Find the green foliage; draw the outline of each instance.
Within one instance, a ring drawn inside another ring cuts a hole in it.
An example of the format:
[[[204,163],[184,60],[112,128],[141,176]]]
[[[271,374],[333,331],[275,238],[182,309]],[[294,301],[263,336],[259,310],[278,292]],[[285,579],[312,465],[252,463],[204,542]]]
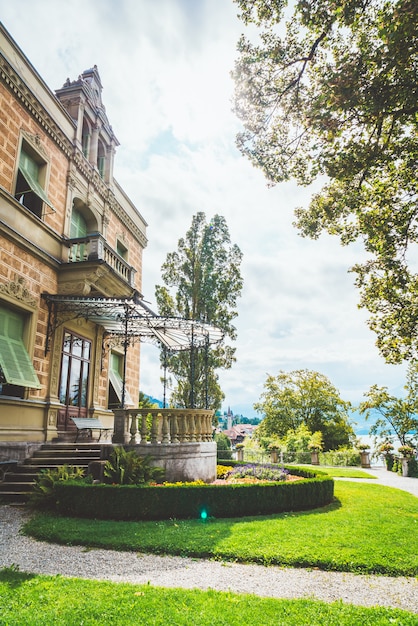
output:
[[[97,519],[135,520],[178,518],[199,518],[202,511],[206,511],[208,515],[216,517],[228,517],[276,513],[287,510],[302,510],[325,505],[332,501],[334,484],[331,478],[298,468],[294,468],[291,473],[308,478],[298,481],[272,484],[232,484],[195,486],[182,484],[178,485],[139,486],[125,485],[115,487],[107,485],[76,485],[66,488],[64,484],[57,486],[57,512],[80,517],[93,517]]]
[[[80,624],[96,625],[100,624],[156,626],[168,625],[187,626],[191,623],[195,626],[251,626],[258,624],[265,626],[276,626],[283,624],[289,626],[337,624],[341,626],[386,626],[390,624],[401,626],[416,626],[416,616],[403,610],[380,607],[367,608],[354,606],[340,602],[328,603],[311,599],[287,599],[261,598],[254,595],[227,592],[161,588],[149,585],[138,585],[52,576],[39,576],[9,569],[0,570],[0,596],[2,600],[2,622],[10,626],[66,626]]]
[[[358,451],[350,447],[345,448],[341,448],[337,450],[333,450],[325,452],[321,452],[319,455],[319,461],[320,465],[337,466],[360,466],[360,456]]]
[[[418,463],[417,459],[413,458],[408,460],[408,477],[411,477],[418,478]]]
[[[359,406],[359,412],[365,415],[366,420],[374,417],[375,420],[370,429],[370,434],[383,438],[390,443],[396,436],[404,446],[414,442],[418,442],[417,434],[418,428],[418,361],[412,361],[408,367],[405,387],[406,398],[398,398],[389,394],[387,387],[381,387],[374,385],[364,394],[366,398]]]
[[[29,504],[37,508],[50,508],[54,506],[56,498],[56,494],[55,490],[57,483],[84,479],[85,474],[82,468],[67,465],[63,465],[53,469],[45,469],[41,470],[36,479],[30,497]]]
[[[214,437],[217,447],[217,455],[219,459],[227,460],[232,459],[231,444],[230,439],[223,433],[216,433]]]
[[[277,437],[281,439],[287,436],[289,431],[294,433],[302,424],[309,432],[309,437],[306,430],[306,452],[309,438],[311,434],[318,431],[322,434],[324,450],[336,449],[341,446],[348,445],[353,437],[354,433],[348,421],[348,411],[351,404],[341,399],[338,391],[324,375],[310,370],[297,370],[289,373],[282,371],[275,377],[268,375],[260,401],[254,405],[255,410],[266,415],[256,432],[257,439],[261,440],[265,437]]]
[[[246,129],[238,135],[238,147],[266,176],[272,184],[293,178],[305,185],[322,176],[327,180],[320,192],[313,196],[309,209],[296,209],[297,225],[302,235],[317,238],[323,232],[338,236],[344,246],[357,240],[364,245],[367,255],[351,269],[357,274],[356,284],[361,289],[361,305],[371,312],[369,325],[377,334],[377,343],[386,361],[395,362],[416,357],[418,352],[418,275],[413,262],[418,236],[416,195],[417,191],[418,122],[416,52],[418,45],[418,12],[415,0],[349,0],[340,1],[322,0],[293,3],[291,12],[286,12],[287,2],[268,0],[237,0],[243,22],[260,26],[259,36],[252,41],[242,35],[238,45],[239,54],[234,73],[236,84],[235,110]]]
[[[56,542],[68,545],[75,544],[112,549],[163,554],[175,554],[272,565],[320,568],[326,570],[384,574],[388,576],[416,576],[418,572],[418,559],[416,551],[411,549],[411,538],[416,532],[418,514],[415,497],[400,490],[363,482],[335,481],[335,499],[328,507],[302,512],[284,513],[267,517],[222,519],[167,520],[158,522],[117,522],[46,515],[39,515],[29,520],[23,531],[38,539]],[[103,486],[107,492],[125,490],[148,490],[149,488],[126,487],[114,488]],[[287,484],[277,485],[285,490]],[[71,503],[71,493],[67,499]]]
[[[162,276],[165,286],[156,286],[156,297],[159,313],[166,316],[177,316],[214,325],[223,331],[225,340],[207,350],[197,348],[175,354],[162,352],[161,359],[176,380],[177,386],[172,395],[171,402],[174,406],[185,407],[197,406],[219,410],[224,396],[219,385],[216,369],[229,369],[235,360],[235,349],[226,343],[226,339],[235,340],[236,330],[231,321],[237,316],[236,306],[237,300],[241,293],[243,283],[240,271],[242,254],[237,245],[231,243],[229,231],[224,217],[217,215],[207,224],[204,212],[200,212],[193,216],[191,228],[187,231],[186,236],[178,241],[178,250],[168,254],[162,268]],[[170,287],[175,290],[173,294],[169,291]]]
[[[140,458],[134,450],[126,451],[123,447],[119,446],[114,449],[106,463],[104,469],[104,475],[106,483],[121,485],[134,485],[143,484],[152,481],[158,482],[162,480],[164,473],[163,469],[152,465],[152,458],[148,455]]]

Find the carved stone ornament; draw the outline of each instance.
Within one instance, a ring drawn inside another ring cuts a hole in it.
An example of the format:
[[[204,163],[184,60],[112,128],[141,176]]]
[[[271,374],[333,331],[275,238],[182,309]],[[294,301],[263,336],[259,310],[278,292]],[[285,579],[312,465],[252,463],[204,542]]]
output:
[[[32,307],[37,307],[37,301],[32,295],[28,289],[26,281],[23,277],[16,275],[15,280],[4,284],[0,284],[0,293],[13,297],[18,300],[19,300]]]

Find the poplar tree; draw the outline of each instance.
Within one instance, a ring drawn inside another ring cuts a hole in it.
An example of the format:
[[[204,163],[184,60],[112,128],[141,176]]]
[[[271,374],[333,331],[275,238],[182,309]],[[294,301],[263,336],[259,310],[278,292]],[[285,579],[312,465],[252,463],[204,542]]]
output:
[[[236,329],[232,322],[237,315],[237,301],[241,293],[243,282],[240,270],[242,254],[238,246],[231,243],[228,226],[224,217],[216,214],[207,224],[205,213],[199,211],[192,219],[192,223],[184,238],[179,239],[177,250],[168,254],[162,266],[162,279],[165,285],[157,285],[155,293],[160,315],[180,317],[210,324],[222,330],[224,338],[221,343],[208,348],[168,353],[162,350],[161,361],[171,375],[170,381],[175,385],[171,395],[171,404],[181,407],[220,408],[224,395],[220,387],[217,370],[230,368],[235,360],[235,348],[229,343],[236,339]]]

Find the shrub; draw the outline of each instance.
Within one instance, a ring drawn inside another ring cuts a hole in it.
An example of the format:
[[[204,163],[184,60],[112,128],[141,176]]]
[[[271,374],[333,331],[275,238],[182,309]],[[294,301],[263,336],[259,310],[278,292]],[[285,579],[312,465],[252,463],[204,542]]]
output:
[[[292,474],[300,476],[306,480],[263,484],[187,485],[183,484],[175,485],[141,486],[129,485],[116,486],[104,485],[93,485],[62,483],[57,486],[57,511],[65,515],[96,519],[133,520],[144,520],[178,518],[199,518],[204,511],[205,516],[220,517],[237,517],[249,515],[264,515],[289,511],[305,510],[324,506],[333,500],[334,482],[329,476],[319,475],[303,468],[291,468]],[[277,465],[270,466],[277,470]]]
[[[338,466],[360,466],[360,456],[358,451],[352,448],[340,448],[342,449],[319,453],[319,461],[321,465]]]
[[[35,481],[32,492],[29,499],[29,504],[37,508],[50,508],[54,506],[56,499],[56,487],[57,483],[84,479],[85,474],[82,468],[67,465],[63,465],[53,469],[47,469],[41,470]]]
[[[122,485],[137,484],[143,484],[151,481],[158,482],[162,480],[164,473],[163,469],[152,465],[152,461],[151,456],[139,457],[134,450],[128,452],[122,447],[116,447],[111,454],[104,467],[104,475],[106,483]]]

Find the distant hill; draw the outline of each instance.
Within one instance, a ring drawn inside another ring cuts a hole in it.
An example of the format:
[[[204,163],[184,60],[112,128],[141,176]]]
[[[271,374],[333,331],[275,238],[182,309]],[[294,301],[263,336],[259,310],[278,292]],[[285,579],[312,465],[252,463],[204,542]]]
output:
[[[153,404],[157,405],[159,408],[163,408],[163,402],[160,400],[149,395],[145,393],[144,392],[144,396],[149,399],[149,401]]]

